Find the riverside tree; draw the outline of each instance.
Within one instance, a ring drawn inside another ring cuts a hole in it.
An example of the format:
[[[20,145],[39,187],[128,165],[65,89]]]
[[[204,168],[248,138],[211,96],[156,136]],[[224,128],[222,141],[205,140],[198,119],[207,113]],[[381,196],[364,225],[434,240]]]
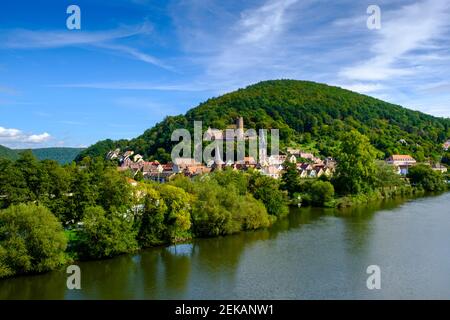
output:
[[[67,239],[65,235],[61,224],[57,219],[47,208],[33,204],[21,204],[17,205],[13,205],[4,210],[0,211],[0,277],[9,276],[17,274],[45,272],[56,268],[66,262],[65,250],[67,245]]]
[[[377,172],[377,167],[375,162],[378,152],[370,143],[368,138],[355,130],[352,130],[342,135],[337,157],[338,165],[333,183],[337,190],[342,194],[358,194],[358,193],[371,190],[374,186]]]

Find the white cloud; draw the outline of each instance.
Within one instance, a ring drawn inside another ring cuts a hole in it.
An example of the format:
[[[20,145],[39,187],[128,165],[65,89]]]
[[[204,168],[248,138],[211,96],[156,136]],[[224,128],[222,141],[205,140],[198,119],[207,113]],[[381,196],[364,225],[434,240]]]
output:
[[[41,144],[47,142],[52,138],[50,134],[46,132],[39,134],[29,134],[25,133],[21,130],[12,128],[8,128],[0,127],[0,144],[9,147],[21,147],[29,145],[34,145]]]
[[[377,83],[354,83],[352,84],[337,84],[336,86],[342,87],[342,88],[356,92],[364,94],[377,92],[382,90],[385,89],[385,86],[381,84]]]
[[[36,143],[40,143],[48,141],[51,137],[47,132],[44,132],[44,133],[36,135],[36,134],[31,135],[25,138],[24,142]]]

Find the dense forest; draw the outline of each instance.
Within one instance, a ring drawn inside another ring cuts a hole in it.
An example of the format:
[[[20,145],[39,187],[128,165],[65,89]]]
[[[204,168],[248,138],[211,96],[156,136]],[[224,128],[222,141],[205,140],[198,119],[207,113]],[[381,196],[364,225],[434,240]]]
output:
[[[76,159],[80,160],[85,156],[103,156],[113,148],[130,149],[152,159],[167,161],[173,145],[169,138],[174,129],[185,128],[192,130],[194,120],[203,120],[204,130],[208,127],[223,129],[234,123],[238,116],[243,116],[246,129],[275,128],[280,129],[281,147],[300,145],[308,149],[317,151],[324,155],[334,156],[338,147],[340,134],[354,129],[368,137],[370,142],[380,152],[379,159],[393,154],[404,153],[412,155],[419,161],[440,159],[442,154],[442,144],[450,135],[450,119],[439,118],[340,88],[312,82],[291,80],[274,80],[259,83],[216,98],[210,99],[182,115],[168,117],[135,139],[114,141],[110,140],[101,141],[84,150]]]
[[[30,149],[33,154],[37,159],[42,160],[54,160],[61,164],[66,164],[72,162],[83,149],[84,148],[52,147],[50,148],[42,148]],[[25,149],[11,149],[0,145],[0,158],[6,158],[4,159],[14,160],[18,159],[20,152],[25,151]]]

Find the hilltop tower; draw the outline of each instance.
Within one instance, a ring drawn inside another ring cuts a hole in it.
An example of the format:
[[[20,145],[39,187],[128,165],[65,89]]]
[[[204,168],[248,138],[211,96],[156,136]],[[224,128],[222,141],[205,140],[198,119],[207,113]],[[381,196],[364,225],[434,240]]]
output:
[[[236,127],[237,139],[239,140],[243,140],[244,138],[244,122],[243,117],[238,117],[236,121]]]

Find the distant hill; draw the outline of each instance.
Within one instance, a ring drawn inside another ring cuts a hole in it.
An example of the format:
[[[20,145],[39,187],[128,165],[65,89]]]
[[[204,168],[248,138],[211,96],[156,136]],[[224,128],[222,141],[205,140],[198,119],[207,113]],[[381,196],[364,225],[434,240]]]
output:
[[[193,120],[203,120],[204,130],[208,127],[223,129],[235,122],[236,117],[243,116],[246,129],[279,128],[281,147],[295,145],[319,151],[324,155],[333,155],[339,142],[340,135],[348,130],[355,129],[369,137],[372,144],[387,156],[398,153],[404,153],[412,155],[420,161],[430,158],[439,158],[442,152],[442,144],[450,135],[450,119],[436,117],[408,109],[371,97],[340,88],[314,82],[291,80],[273,80],[259,83],[209,100],[190,110],[184,115],[166,117],[165,119],[136,138],[129,140],[103,140],[82,151],[77,157],[77,161],[86,156],[104,156],[110,150],[115,148],[130,149],[147,157],[162,160],[167,160],[174,143],[169,140],[173,129],[182,128],[192,131]]]
[[[74,161],[78,154],[84,150],[84,148],[77,148],[55,147],[50,148],[46,148],[32,149],[33,154],[40,160],[48,159],[57,161],[61,164],[66,164]]]
[[[0,146],[0,158],[6,158],[12,160],[13,160],[17,159],[18,155],[16,151],[1,145]]]
[[[45,148],[31,149],[32,152],[37,159],[42,160],[48,159],[57,161],[61,164],[64,164],[72,162],[80,152],[84,150],[83,148],[73,148],[57,147],[52,148]],[[11,149],[0,145],[0,158],[7,158],[13,160],[17,159],[19,157],[19,153],[26,149]]]

